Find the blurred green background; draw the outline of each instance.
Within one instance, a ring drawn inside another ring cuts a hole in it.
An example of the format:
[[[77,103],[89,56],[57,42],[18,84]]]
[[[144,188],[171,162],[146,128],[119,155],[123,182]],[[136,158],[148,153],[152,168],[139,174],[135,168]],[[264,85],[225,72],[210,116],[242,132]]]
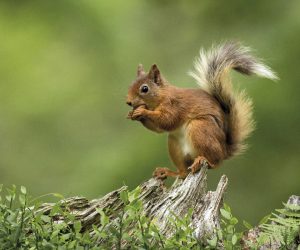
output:
[[[52,192],[59,192],[66,196],[83,195],[93,199],[126,183],[132,188],[151,176],[153,169],[158,166],[170,166],[165,135],[154,134],[137,123],[124,119],[129,109],[125,104],[125,97],[129,85],[135,77],[137,64],[142,62],[148,70],[152,63],[157,63],[165,77],[174,84],[185,87],[195,87],[193,80],[185,73],[192,68],[192,63],[200,48],[226,40],[235,39],[255,49],[256,54],[263,58],[277,72],[281,79],[278,83],[254,77],[249,78],[233,73],[233,78],[239,88],[245,88],[254,101],[257,129],[249,140],[250,148],[245,154],[225,162],[221,168],[209,172],[209,187],[214,189],[221,175],[226,174],[230,180],[226,200],[237,216],[252,223],[257,223],[259,219],[286,200],[290,194],[300,194],[300,141],[299,134],[300,116],[299,108],[300,8],[300,1],[212,1],[144,1],[138,0],[124,1],[68,0],[49,1],[0,1],[0,8],[0,171],[0,183],[25,185],[34,196]]]

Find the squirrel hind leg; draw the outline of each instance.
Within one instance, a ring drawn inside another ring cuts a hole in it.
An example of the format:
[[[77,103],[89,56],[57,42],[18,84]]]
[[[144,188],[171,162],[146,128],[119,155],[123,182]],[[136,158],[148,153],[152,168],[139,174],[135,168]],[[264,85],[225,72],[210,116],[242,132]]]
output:
[[[201,165],[201,160],[205,159],[208,164],[208,168],[216,168],[223,160],[227,158],[226,138],[224,132],[214,121],[211,117],[207,117],[201,119],[192,121],[189,125],[188,130],[188,135],[190,139],[195,150],[195,157],[192,165],[196,166],[197,163]],[[191,164],[190,167],[191,170]]]

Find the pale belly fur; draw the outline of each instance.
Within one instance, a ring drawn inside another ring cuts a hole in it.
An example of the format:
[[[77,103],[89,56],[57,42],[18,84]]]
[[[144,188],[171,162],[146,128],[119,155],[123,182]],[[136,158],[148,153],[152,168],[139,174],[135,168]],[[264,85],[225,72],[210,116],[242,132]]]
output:
[[[177,142],[179,147],[180,147],[183,158],[188,156],[194,159],[196,156],[196,152],[193,146],[190,138],[187,132],[187,125],[185,124],[176,130],[170,133],[172,136]]]

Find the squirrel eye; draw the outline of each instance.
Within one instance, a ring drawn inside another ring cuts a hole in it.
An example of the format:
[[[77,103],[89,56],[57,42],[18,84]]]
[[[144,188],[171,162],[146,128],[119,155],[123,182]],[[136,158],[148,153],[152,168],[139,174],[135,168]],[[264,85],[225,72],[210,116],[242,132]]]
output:
[[[142,85],[141,88],[141,92],[143,93],[147,93],[149,89],[150,88],[146,85]]]

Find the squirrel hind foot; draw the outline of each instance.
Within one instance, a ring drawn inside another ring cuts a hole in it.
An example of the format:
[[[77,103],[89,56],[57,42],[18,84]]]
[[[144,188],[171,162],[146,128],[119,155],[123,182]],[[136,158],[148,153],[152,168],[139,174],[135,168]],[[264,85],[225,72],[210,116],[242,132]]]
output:
[[[200,156],[196,157],[192,165],[189,167],[188,168],[193,174],[199,171],[203,165],[207,164],[208,168],[214,168],[214,164],[210,163],[204,156]]]
[[[171,170],[167,168],[161,168],[159,167],[158,169],[157,167],[153,173],[153,177],[163,180],[165,180],[168,176],[173,177],[178,177],[184,179],[187,175],[187,173],[183,172],[176,172]]]
[[[167,174],[169,169],[165,168],[156,168],[154,172],[153,173],[153,177],[157,178],[158,179],[165,180],[167,178],[168,174]]]

